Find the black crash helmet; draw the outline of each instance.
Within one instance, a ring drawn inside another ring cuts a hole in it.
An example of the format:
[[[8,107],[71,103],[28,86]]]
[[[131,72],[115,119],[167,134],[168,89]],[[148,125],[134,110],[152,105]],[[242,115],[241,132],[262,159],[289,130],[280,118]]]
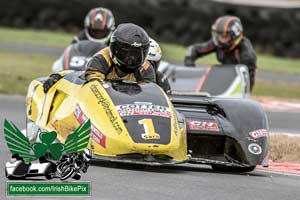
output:
[[[214,44],[220,48],[233,49],[239,44],[243,36],[243,27],[241,22],[239,18],[234,16],[223,16],[218,18],[212,26],[212,37]]]
[[[96,42],[98,42],[107,43],[109,40],[112,33],[115,28],[115,20],[113,15],[111,11],[105,8],[100,7],[90,10],[89,12],[86,16],[84,22],[85,32],[89,40]]]
[[[150,43],[149,41],[149,37],[145,30],[139,26],[131,23],[125,23],[119,25],[113,33],[110,42],[110,49],[112,58],[115,64],[117,64],[123,72],[124,71],[133,70],[140,67],[144,62],[147,56],[149,48]]]

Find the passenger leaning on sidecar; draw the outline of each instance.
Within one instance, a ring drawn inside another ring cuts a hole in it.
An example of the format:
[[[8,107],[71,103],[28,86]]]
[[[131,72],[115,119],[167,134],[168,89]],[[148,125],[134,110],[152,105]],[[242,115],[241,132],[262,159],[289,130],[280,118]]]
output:
[[[150,38],[150,46],[148,54],[146,58],[152,65],[153,66],[156,73],[156,83],[161,87],[162,87],[165,92],[169,93],[171,92],[171,88],[168,79],[164,77],[164,76],[158,69],[161,60],[162,54],[162,53],[161,49],[159,45],[154,39]]]
[[[195,61],[196,59],[213,52],[216,52],[216,55],[219,62],[223,64],[243,64],[247,66],[249,71],[250,77],[250,90],[252,91],[255,82],[256,64],[256,55],[255,51],[252,46],[251,42],[243,35],[243,29],[242,24],[239,18],[234,16],[223,16],[218,18],[212,26],[212,39],[206,42],[202,43],[195,44],[188,47],[184,61],[185,66],[195,66]]]

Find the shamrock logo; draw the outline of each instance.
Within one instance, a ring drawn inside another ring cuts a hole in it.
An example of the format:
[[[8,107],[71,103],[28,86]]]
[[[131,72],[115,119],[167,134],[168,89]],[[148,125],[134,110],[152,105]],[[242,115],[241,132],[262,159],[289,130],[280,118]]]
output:
[[[56,160],[60,158],[64,149],[64,145],[60,143],[53,143],[55,140],[57,136],[57,133],[53,131],[51,132],[42,132],[39,134],[39,138],[41,142],[37,142],[32,145],[32,148],[36,157],[38,158],[45,155],[47,152],[50,153],[51,157]]]
[[[36,142],[31,144],[27,137],[12,123],[11,123],[6,120],[4,122],[4,134],[7,145],[9,149],[12,154],[17,154],[25,160],[23,161],[30,162],[38,159],[42,156],[44,156],[48,153],[54,160],[59,160],[63,153],[70,153],[75,152],[82,153],[89,143],[91,129],[90,131],[91,123],[89,119],[84,123],[79,126],[73,133],[69,135],[64,144],[58,143],[60,142],[55,142],[57,135],[56,131],[48,132],[42,132],[38,135],[41,142]]]

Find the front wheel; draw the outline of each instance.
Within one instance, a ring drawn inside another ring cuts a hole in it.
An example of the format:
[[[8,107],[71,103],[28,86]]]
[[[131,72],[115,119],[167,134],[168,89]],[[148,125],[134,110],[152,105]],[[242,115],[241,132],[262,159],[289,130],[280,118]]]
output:
[[[225,166],[221,165],[211,165],[212,169],[216,171],[223,172],[228,172],[239,173],[250,172],[254,170],[256,166],[242,167]]]

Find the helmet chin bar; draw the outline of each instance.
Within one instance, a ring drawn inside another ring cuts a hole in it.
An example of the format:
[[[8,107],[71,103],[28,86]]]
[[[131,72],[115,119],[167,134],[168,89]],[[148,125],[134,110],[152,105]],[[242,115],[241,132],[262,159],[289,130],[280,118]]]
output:
[[[87,35],[88,40],[99,43],[108,43],[108,41],[109,41],[112,34],[112,32],[111,32],[105,37],[101,39],[97,39],[93,37],[89,34],[87,27],[84,31],[85,31],[86,37]]]
[[[123,64],[119,61],[118,60],[115,56],[111,55],[113,63],[115,64],[117,73],[120,76],[124,76],[124,74],[126,75],[132,73],[134,73],[139,66],[138,66],[134,68],[128,68]]]
[[[232,50],[236,48],[236,46],[238,46],[241,41],[243,37],[243,33],[241,33],[241,35],[239,37],[227,44],[225,42],[224,44],[219,41],[214,37],[212,37],[213,43],[218,47],[222,49],[231,51]]]

